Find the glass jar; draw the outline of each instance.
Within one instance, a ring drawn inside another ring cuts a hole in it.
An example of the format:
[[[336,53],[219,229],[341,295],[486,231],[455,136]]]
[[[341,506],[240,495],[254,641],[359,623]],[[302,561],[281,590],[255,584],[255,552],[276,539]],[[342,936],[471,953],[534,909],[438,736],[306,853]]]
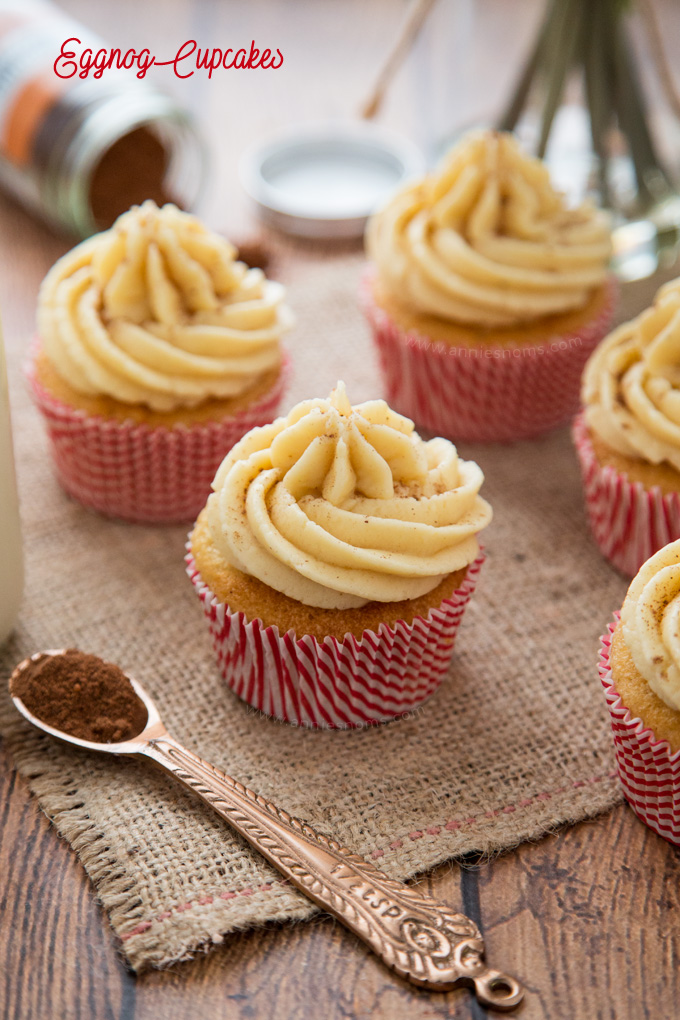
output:
[[[151,197],[160,205],[169,200],[184,208],[192,208],[205,180],[206,150],[190,116],[168,95],[136,77],[134,70],[110,69],[100,79],[58,76],[54,65],[68,39],[76,58],[87,46],[94,52],[108,47],[99,38],[44,0],[0,0],[0,183],[24,205],[55,226],[82,237],[106,228],[126,209]]]
[[[643,65],[632,42],[643,27],[648,35],[660,32],[649,4],[632,5],[626,0],[546,0],[544,20],[498,125],[502,129],[515,131],[528,149],[545,160],[556,183],[575,203],[589,197],[612,213],[613,237],[612,269],[623,282],[643,278],[675,263],[680,252],[680,181],[675,170],[680,134],[680,121],[668,105],[668,84],[656,96],[652,109],[646,95],[666,60],[661,39],[655,61],[648,62],[651,81],[644,82]]]

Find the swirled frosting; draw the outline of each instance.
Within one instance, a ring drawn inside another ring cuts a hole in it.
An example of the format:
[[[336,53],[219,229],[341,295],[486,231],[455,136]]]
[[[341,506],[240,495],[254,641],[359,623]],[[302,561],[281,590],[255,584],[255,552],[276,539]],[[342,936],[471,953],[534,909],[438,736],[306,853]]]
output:
[[[120,216],[112,228],[85,241],[57,261],[42,283],[38,304],[38,330],[46,354],[61,377],[80,393],[109,396],[128,404],[143,404],[159,412],[193,406],[211,397],[226,398],[239,395],[280,362],[280,337],[292,318],[283,303],[284,287],[265,279],[263,272],[236,261],[236,249],[227,241],[206,229],[199,220],[169,204],[159,208],[151,200]]]
[[[630,652],[636,668],[655,694],[673,709],[680,710],[680,541],[676,541],[664,547],[643,564],[630,586],[621,611],[621,619],[624,641]]]
[[[653,306],[612,332],[593,352],[584,370],[582,394],[587,424],[610,448],[633,459],[642,459],[655,464],[666,462],[680,471],[680,278],[663,286],[657,293]]]
[[[477,533],[491,521],[491,508],[478,494],[484,477],[477,464],[460,460],[452,443],[442,437],[423,442],[409,420],[393,412],[382,399],[351,407],[342,382],[327,399],[305,400],[272,424],[252,430],[232,449],[219,468],[206,509],[212,541],[226,562],[307,606],[341,609],[359,607],[370,601],[390,602],[416,598],[432,590],[446,575],[472,563],[478,554]]]
[[[605,281],[610,251],[610,234],[607,215],[587,204],[569,210],[562,195],[552,187],[547,169],[541,161],[524,154],[511,135],[489,132],[470,135],[451,151],[437,171],[400,192],[368,222],[367,249],[386,291],[415,312],[478,327],[505,327],[584,307],[595,288]]]

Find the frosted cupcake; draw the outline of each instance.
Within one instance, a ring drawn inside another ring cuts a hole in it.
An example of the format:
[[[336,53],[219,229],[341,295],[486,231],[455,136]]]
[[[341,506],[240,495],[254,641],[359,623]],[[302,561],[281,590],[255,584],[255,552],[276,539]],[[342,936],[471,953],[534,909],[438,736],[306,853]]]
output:
[[[680,537],[680,279],[659,289],[653,306],[612,332],[593,353],[584,371],[582,393],[584,411],[574,425],[574,435],[582,469],[589,518],[593,534],[603,553],[617,568],[631,577],[656,550]]]
[[[90,238],[59,259],[43,281],[38,298],[38,335],[28,372],[35,399],[45,418],[58,478],[65,490],[89,508],[129,520],[163,522],[192,520],[205,501],[215,470],[230,447],[250,428],[272,420],[280,402],[286,371],[280,338],[291,322],[282,287],[237,260],[234,246],[170,204],[160,209],[150,200],[122,215],[111,229]]]
[[[659,834],[675,843],[680,843],[680,540],[662,548],[643,565],[631,584],[620,614],[603,639],[600,672],[612,721],[618,769],[627,799],[638,816]]]
[[[546,166],[523,153],[511,135],[488,132],[465,137],[434,173],[402,190],[369,221],[365,243],[372,266],[362,284],[362,301],[378,349],[388,397],[393,406],[432,431],[458,439],[478,441],[511,440],[536,436],[571,419],[578,409],[580,375],[588,355],[610,327],[615,291],[606,271],[611,250],[607,215],[585,204],[571,210],[551,184]]]
[[[477,464],[460,460],[454,446],[444,438],[422,441],[409,420],[393,412],[382,399],[352,407],[341,383],[328,399],[304,401],[270,425],[251,431],[224,460],[213,483],[213,491],[189,539],[188,572],[203,603],[224,680],[240,697],[267,714],[297,724],[326,727],[356,726],[389,719],[416,708],[437,688],[448,668],[457,628],[476,581],[482,558],[476,535],[491,521],[491,509],[478,493],[484,477]]]

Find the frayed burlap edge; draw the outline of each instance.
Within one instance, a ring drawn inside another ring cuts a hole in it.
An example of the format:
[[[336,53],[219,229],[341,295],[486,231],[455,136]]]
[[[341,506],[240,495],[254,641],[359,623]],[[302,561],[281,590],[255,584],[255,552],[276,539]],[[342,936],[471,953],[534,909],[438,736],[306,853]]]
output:
[[[77,783],[67,770],[60,786],[50,777],[52,740],[28,728],[21,718],[12,719],[14,708],[6,697],[0,712],[6,743],[15,763],[47,817],[76,852],[120,941],[120,950],[134,971],[170,966],[224,941],[225,934],[273,922],[307,920],[319,910],[272,868],[270,879],[258,888],[227,889],[219,895],[173,905],[157,917],[147,917],[134,880],[108,852],[105,833],[93,823],[78,795]],[[489,857],[530,840],[535,840],[562,826],[606,812],[623,799],[615,771],[554,790],[473,818],[449,820],[424,832],[389,833],[368,857],[391,877],[409,879],[446,861],[475,851]],[[510,815],[504,837],[502,815]]]

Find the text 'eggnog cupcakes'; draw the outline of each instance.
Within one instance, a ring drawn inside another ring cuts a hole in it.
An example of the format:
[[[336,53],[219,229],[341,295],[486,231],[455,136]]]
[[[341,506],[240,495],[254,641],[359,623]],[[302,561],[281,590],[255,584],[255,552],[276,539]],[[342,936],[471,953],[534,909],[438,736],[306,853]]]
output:
[[[587,204],[571,209],[551,184],[546,165],[524,154],[512,136],[494,131],[469,135],[449,153],[438,170],[402,190],[369,220],[365,242],[372,265],[362,284],[362,301],[379,352],[388,398],[393,406],[436,433],[474,441],[513,440],[535,436],[569,420],[578,410],[580,375],[589,353],[610,327],[615,291],[607,269],[611,248],[607,215]]]
[[[129,520],[161,522],[192,520],[204,502],[217,466],[234,443],[251,428],[274,418],[284,386],[286,362],[279,339],[291,322],[282,287],[237,260],[234,246],[170,204],[160,209],[150,200],[122,215],[110,229],[83,242],[59,260],[43,280],[38,300],[38,335],[28,373],[35,399],[46,421],[58,477],[65,490],[90,508]]]
[[[627,799],[638,816],[657,833],[680,845],[680,541],[675,541],[654,554],[640,569],[630,586],[620,613],[602,640],[600,673],[612,721],[618,769]]]
[[[675,280],[659,289],[653,306],[612,332],[593,353],[584,371],[582,393],[584,411],[574,425],[574,436],[583,474],[588,514],[593,534],[604,555],[620,570],[631,577],[654,552],[680,536],[680,280]]]
[[[202,600],[223,677],[236,694],[263,712],[289,722],[320,727],[356,726],[400,716],[422,703],[439,686],[451,659],[454,637],[483,561],[476,536],[491,520],[491,508],[478,494],[484,477],[476,463],[459,460],[455,447],[446,439],[421,440],[411,421],[395,413],[382,399],[352,406],[341,383],[328,399],[300,402],[288,415],[248,434],[226,457],[213,483],[213,491],[190,536],[187,570]]]

